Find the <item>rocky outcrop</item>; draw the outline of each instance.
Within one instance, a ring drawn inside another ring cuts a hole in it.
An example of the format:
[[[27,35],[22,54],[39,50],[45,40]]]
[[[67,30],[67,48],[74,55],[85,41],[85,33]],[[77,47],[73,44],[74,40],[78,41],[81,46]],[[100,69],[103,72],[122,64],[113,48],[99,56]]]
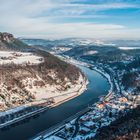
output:
[[[5,41],[9,43],[14,41],[14,36],[12,34],[4,32],[5,33],[0,33],[0,42],[1,42]]]
[[[30,47],[26,44],[19,40],[15,38],[12,34],[4,32],[5,33],[1,33],[0,31],[0,50],[7,50],[5,51],[10,50],[25,51],[30,49]]]

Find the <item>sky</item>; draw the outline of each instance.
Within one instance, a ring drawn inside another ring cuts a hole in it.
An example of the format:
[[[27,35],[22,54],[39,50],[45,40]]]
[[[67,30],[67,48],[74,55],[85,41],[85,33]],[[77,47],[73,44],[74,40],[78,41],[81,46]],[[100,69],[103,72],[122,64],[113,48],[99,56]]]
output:
[[[0,0],[0,32],[8,32],[13,34],[17,37],[36,38],[56,39],[65,38],[81,38],[114,39],[140,39],[140,0]]]

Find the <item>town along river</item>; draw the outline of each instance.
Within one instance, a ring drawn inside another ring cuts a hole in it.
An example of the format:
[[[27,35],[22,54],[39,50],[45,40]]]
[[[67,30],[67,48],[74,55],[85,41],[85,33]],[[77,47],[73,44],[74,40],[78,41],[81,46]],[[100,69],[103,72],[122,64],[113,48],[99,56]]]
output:
[[[99,96],[107,94],[110,87],[110,86],[106,78],[104,77],[99,73],[95,71],[83,66],[79,66],[82,71],[84,72],[87,77],[89,81],[89,83],[85,92],[77,97],[62,104],[53,108],[49,109],[46,111],[45,112],[33,117],[17,123],[4,129],[0,130],[0,140],[25,140],[35,136],[37,134],[43,131],[48,129],[53,126],[74,115],[78,112],[86,108],[87,106],[92,104],[99,100]]]

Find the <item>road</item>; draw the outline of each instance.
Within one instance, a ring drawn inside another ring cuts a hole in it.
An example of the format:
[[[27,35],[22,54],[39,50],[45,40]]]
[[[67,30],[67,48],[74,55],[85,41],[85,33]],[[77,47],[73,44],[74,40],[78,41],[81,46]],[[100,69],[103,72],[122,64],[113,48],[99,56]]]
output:
[[[65,127],[65,124],[75,119],[76,117],[76,123],[75,121],[76,125],[76,129],[73,135],[74,137],[76,135],[79,129],[79,126],[78,121],[81,116],[83,116],[83,115],[91,110],[89,107],[86,108],[83,110],[70,117],[66,119],[62,122],[58,124],[57,124],[54,126],[40,133],[34,137],[29,140],[32,140],[36,138],[40,138],[40,140],[42,140],[42,136],[44,138],[51,136],[49,135],[52,135],[58,131],[59,131]],[[46,136],[44,135],[49,134]]]

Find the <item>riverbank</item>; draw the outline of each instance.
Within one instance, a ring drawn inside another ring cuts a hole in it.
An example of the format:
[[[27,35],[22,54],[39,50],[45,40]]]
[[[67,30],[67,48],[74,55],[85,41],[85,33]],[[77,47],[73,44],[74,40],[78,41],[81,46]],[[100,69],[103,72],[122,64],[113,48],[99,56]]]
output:
[[[77,84],[75,87],[74,86],[72,90],[68,91],[65,93],[58,96],[54,96],[53,98],[54,98],[55,103],[51,105],[53,106],[50,107],[55,107],[59,105],[72,99],[80,95],[86,90],[87,90],[87,86],[89,82],[88,82],[87,78],[82,76],[82,79],[78,81],[80,82],[78,83]]]
[[[65,61],[70,63],[74,65],[77,65],[86,67],[90,68],[90,69],[95,71],[99,73],[104,77],[105,77],[110,85],[110,90],[109,88],[108,93],[105,98],[109,97],[114,91],[113,92],[114,89],[114,85],[115,87],[114,82],[113,80],[115,79],[111,78],[112,77],[108,74],[110,73],[107,73],[101,66],[100,68],[94,65],[89,64],[85,62],[78,61],[74,59],[70,58],[65,58],[61,56],[59,56],[62,60],[66,60]]]
[[[1,128],[5,127],[18,122],[33,116],[38,114],[42,112],[47,110],[47,109],[55,107],[76,97],[82,94],[86,89],[88,82],[87,78],[83,74],[79,73],[79,78],[76,84],[77,85],[74,85],[66,91],[64,91],[56,95],[57,94],[52,95],[52,96],[50,95],[46,97],[43,96],[43,100],[41,100],[26,104],[22,106],[17,107],[0,113],[0,117],[4,120],[4,117],[7,116],[9,120],[8,120],[5,118],[7,121],[3,122],[3,121],[1,122],[0,127]],[[31,108],[33,106],[43,106],[38,109],[28,112],[27,111],[29,107]],[[10,118],[12,119],[9,119]]]

